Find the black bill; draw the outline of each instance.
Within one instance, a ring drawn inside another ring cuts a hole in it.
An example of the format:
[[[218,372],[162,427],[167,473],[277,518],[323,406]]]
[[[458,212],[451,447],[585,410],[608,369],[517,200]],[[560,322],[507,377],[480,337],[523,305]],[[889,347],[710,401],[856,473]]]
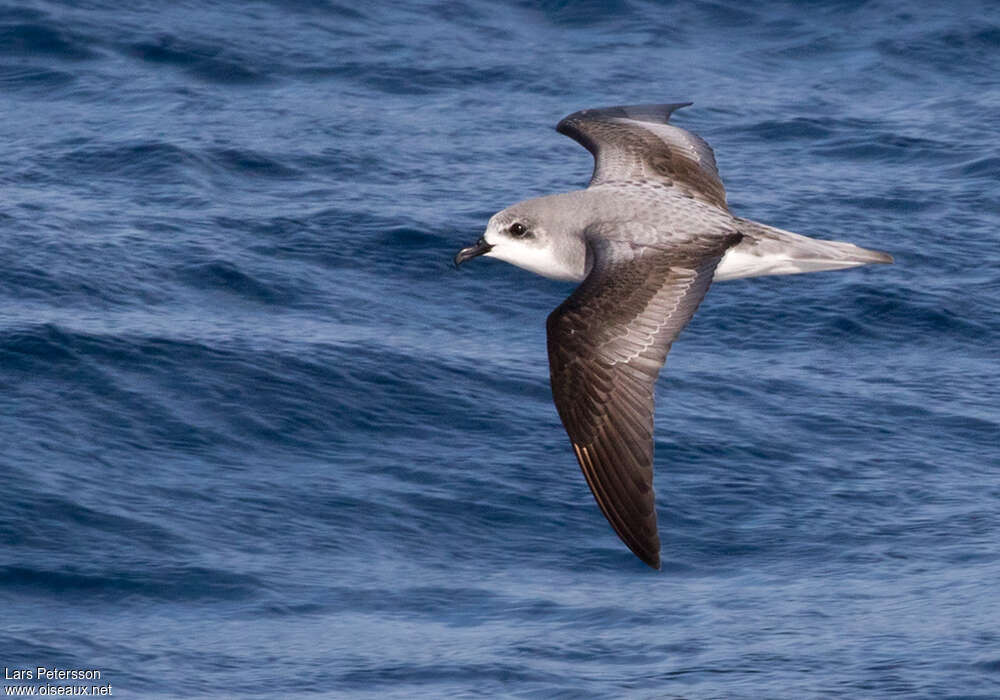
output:
[[[467,260],[484,254],[490,251],[494,247],[487,243],[484,238],[480,238],[477,243],[472,246],[464,248],[457,253],[454,258],[454,262],[457,267]]]

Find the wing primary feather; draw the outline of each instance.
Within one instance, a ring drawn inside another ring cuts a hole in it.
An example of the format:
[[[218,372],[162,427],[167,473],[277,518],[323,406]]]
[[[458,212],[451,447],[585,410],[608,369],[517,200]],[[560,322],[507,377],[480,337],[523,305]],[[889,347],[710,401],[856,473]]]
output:
[[[595,263],[589,277],[548,317],[547,330],[553,397],[585,478],[603,514],[624,543],[644,562],[657,569],[660,563],[653,485],[653,418],[655,381],[673,341],[690,319],[708,288],[716,265],[727,248],[739,241],[739,233],[701,242],[700,251],[637,250],[624,241],[603,240],[591,241]]]

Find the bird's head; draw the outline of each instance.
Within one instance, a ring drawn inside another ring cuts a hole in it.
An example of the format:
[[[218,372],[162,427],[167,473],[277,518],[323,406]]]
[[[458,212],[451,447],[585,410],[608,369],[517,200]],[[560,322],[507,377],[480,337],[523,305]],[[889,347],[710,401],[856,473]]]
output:
[[[516,204],[492,216],[483,235],[475,244],[459,251],[454,259],[456,266],[476,256],[493,257],[549,278],[579,282],[586,274],[586,248],[576,210],[569,209],[571,202],[559,200],[567,195],[554,195]]]

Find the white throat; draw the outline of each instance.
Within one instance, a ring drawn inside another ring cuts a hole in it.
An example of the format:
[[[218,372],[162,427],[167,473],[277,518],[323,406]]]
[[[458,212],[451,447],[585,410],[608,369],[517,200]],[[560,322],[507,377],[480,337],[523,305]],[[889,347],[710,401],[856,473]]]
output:
[[[585,270],[577,267],[555,255],[551,249],[513,241],[506,240],[485,255],[489,257],[493,257],[547,278],[563,281],[581,281],[585,276]]]

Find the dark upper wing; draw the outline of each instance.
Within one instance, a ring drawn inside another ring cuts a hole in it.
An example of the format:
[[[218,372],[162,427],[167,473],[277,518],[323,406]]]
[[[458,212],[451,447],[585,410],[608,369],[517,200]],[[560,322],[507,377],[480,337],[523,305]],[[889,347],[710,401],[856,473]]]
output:
[[[564,118],[556,127],[558,131],[578,141],[594,155],[595,165],[590,185],[594,186],[610,180],[654,180],[677,187],[691,196],[724,209],[727,209],[725,189],[720,179],[712,149],[703,139],[688,131],[667,123],[672,112],[691,103],[623,106],[578,111]]]
[[[598,241],[590,244],[595,259],[593,270],[575,292],[548,317],[547,326],[552,391],[554,400],[588,483],[602,511],[624,543],[645,563],[659,569],[659,543],[652,485],[654,384],[672,343],[691,318],[710,285],[714,270],[725,249],[740,239],[738,233],[691,246],[682,254],[647,247],[636,250],[632,244],[620,241]]]

